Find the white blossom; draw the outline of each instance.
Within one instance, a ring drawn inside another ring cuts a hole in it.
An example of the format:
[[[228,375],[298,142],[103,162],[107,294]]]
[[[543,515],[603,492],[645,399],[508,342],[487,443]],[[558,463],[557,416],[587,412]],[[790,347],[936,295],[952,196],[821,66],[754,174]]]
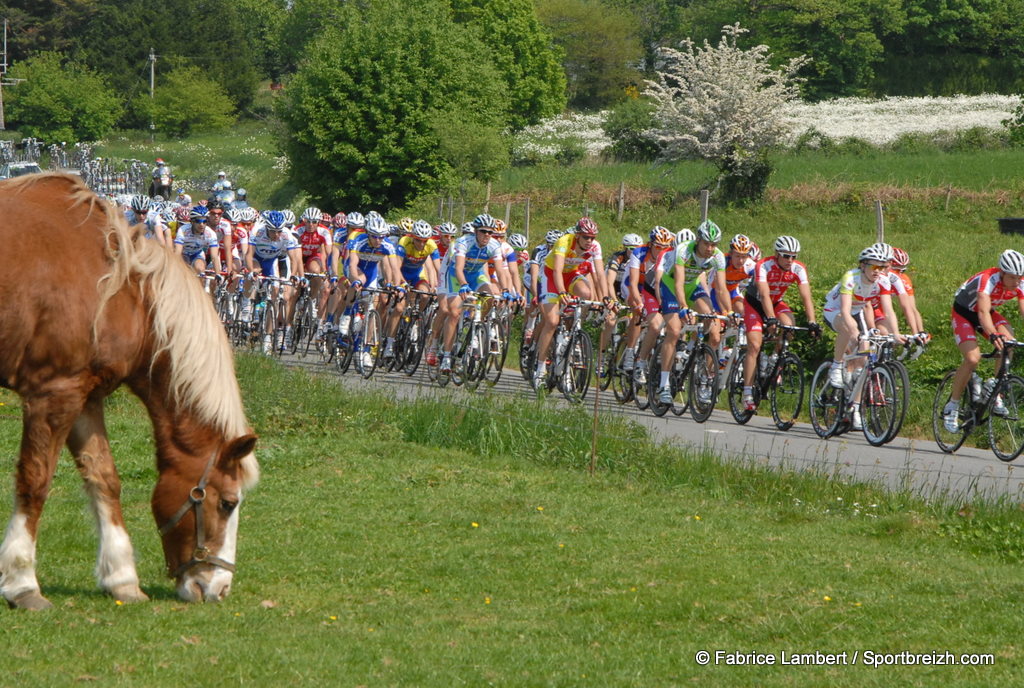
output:
[[[569,113],[548,119],[536,125],[527,127],[517,134],[514,146],[517,151],[535,153],[544,156],[552,156],[557,153],[561,144],[569,140],[576,140],[582,145],[588,155],[598,155],[613,142],[603,133],[602,125],[608,111],[602,111],[594,114]]]
[[[984,94],[976,96],[959,95],[950,97],[889,97],[878,100],[855,98],[845,98],[813,103],[792,103],[786,107],[784,120],[791,133],[786,143],[791,143],[800,135],[812,129],[834,139],[854,137],[880,146],[908,133],[932,134],[976,128],[1000,129],[1002,120],[1010,116],[1020,100],[1020,96],[1012,95]]]
[[[655,118],[658,125],[649,133],[661,144],[663,158],[673,160],[697,156],[712,161],[721,168],[740,173],[758,160],[763,151],[784,139],[788,132],[783,119],[785,105],[799,97],[797,71],[808,61],[806,57],[793,58],[780,70],[769,65],[771,54],[765,44],[743,51],[736,46],[737,37],[746,31],[737,24],[723,27],[721,40],[716,48],[706,41],[699,49],[688,39],[681,44],[681,50],[662,48],[658,50],[657,81],[647,81],[646,94],[656,102]]]

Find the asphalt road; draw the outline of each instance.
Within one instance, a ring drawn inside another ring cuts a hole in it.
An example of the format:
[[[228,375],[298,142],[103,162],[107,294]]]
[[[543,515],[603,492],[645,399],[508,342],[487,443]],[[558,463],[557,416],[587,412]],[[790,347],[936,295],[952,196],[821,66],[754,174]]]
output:
[[[932,440],[913,440],[901,437],[883,447],[871,447],[859,431],[826,440],[819,439],[806,419],[785,432],[778,431],[769,417],[755,416],[744,426],[737,425],[721,403],[707,423],[697,424],[689,416],[656,418],[650,411],[641,411],[633,404],[619,405],[610,390],[598,393],[598,407],[601,411],[623,415],[649,429],[654,438],[698,448],[708,447],[727,460],[742,460],[765,465],[878,482],[892,489],[908,489],[924,497],[935,498],[944,496],[971,499],[991,499],[1004,496],[1024,502],[1024,457],[1008,464],[1001,462],[988,450],[963,448],[953,455],[943,454]],[[482,384],[476,392],[450,386],[443,389],[427,380],[424,366],[412,377],[394,373],[376,373],[368,382],[351,370],[343,377],[313,356],[308,358],[284,357],[284,363],[318,374],[330,375],[346,385],[374,389],[399,400],[450,395],[453,400],[470,399],[474,395],[499,394],[533,398],[534,394],[516,370],[506,369],[495,387]],[[593,407],[595,392],[593,388],[584,403],[588,409]],[[552,402],[559,403],[560,395],[551,395]]]

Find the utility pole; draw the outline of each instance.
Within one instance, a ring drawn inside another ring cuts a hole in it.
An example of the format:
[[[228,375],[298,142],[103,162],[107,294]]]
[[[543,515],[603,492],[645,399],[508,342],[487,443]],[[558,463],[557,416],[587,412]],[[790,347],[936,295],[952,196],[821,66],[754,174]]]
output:
[[[6,77],[8,67],[7,52],[7,37],[8,21],[5,17],[4,21],[3,44],[2,56],[0,54],[0,130],[6,130],[3,102],[3,94],[2,90],[3,86],[13,86],[25,79],[10,79]]]
[[[154,140],[155,136],[155,124],[153,121],[153,114],[155,91],[155,70],[156,56],[153,48],[151,47],[149,56],[150,68],[150,87],[151,109],[151,120],[149,125],[151,133],[151,144]]]

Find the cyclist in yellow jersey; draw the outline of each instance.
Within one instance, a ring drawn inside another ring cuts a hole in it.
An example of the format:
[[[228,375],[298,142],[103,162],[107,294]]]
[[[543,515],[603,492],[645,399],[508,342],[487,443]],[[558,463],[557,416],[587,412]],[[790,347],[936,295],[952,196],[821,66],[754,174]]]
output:
[[[587,300],[602,300],[607,297],[603,263],[600,244],[597,240],[598,227],[590,217],[584,217],[577,222],[574,233],[570,233],[558,239],[552,246],[545,259],[540,289],[542,315],[534,336],[537,342],[537,367],[534,374],[535,387],[540,388],[540,384],[547,373],[547,358],[551,340],[558,325],[561,308],[575,297]]]
[[[436,243],[432,240],[433,228],[423,220],[417,220],[412,224],[411,233],[399,239],[395,251],[399,262],[399,273],[403,282],[402,287],[434,292],[437,286],[438,270],[440,258]],[[392,308],[386,328],[387,336],[384,354],[386,358],[393,355],[394,335],[401,317],[406,308],[408,295],[401,295]],[[420,296],[421,302],[424,307],[427,296]]]

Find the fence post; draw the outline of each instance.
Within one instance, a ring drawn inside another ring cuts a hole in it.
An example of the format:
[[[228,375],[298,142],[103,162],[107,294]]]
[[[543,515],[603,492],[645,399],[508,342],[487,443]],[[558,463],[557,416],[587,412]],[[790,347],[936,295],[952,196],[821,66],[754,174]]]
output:
[[[884,242],[884,217],[883,208],[881,200],[876,200],[875,203],[876,227],[876,237],[878,242]]]
[[[524,234],[529,242],[530,224],[530,199],[528,196],[525,200],[525,205]]]
[[[444,197],[439,195],[438,204],[438,209],[437,216],[440,222],[444,222]]]
[[[492,183],[489,179],[486,184],[486,193],[484,205],[484,213],[489,213],[489,206],[491,198]],[[507,222],[507,216],[506,219]]]
[[[448,221],[451,222],[454,216],[454,206],[453,197],[450,193],[447,200],[448,206]]]
[[[700,192],[700,213],[701,223],[705,222],[708,218],[709,194],[709,190],[703,188]]]
[[[504,221],[507,227],[510,219],[511,208],[511,204],[512,205],[511,201],[507,201],[505,206],[505,210]]]
[[[625,197],[625,185],[624,181],[621,181],[619,187],[617,203],[617,222],[621,222],[623,217]]]

